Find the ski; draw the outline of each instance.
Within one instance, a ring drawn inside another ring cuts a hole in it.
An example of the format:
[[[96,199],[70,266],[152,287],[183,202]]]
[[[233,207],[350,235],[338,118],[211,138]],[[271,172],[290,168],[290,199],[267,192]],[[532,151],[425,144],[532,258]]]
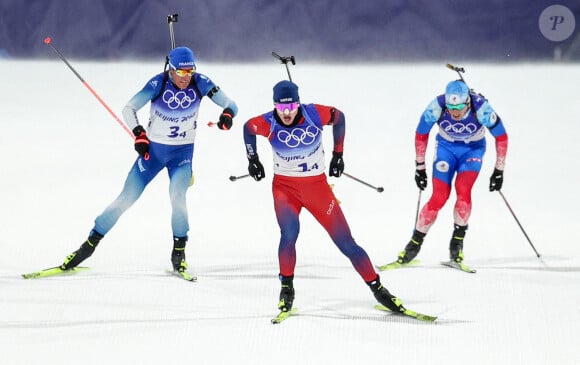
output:
[[[381,271],[383,271],[402,268],[410,267],[418,265],[420,262],[420,260],[411,260],[410,262],[406,263],[400,263],[397,261],[392,262],[381,266],[376,265],[376,268]]]
[[[90,269],[87,267],[76,267],[69,269],[64,270],[60,267],[54,267],[34,272],[22,274],[23,279],[33,279],[47,277],[62,275],[70,275],[75,274],[81,271],[84,271]]]
[[[445,266],[463,271],[469,273],[476,273],[476,270],[471,268],[462,262],[450,261],[444,261],[440,263]]]
[[[281,311],[275,318],[271,319],[271,323],[274,324],[278,324],[280,323],[289,317],[296,314],[298,312],[297,308],[293,308],[289,311]]]
[[[382,305],[378,304],[374,306],[374,308],[382,311],[385,311],[400,315],[408,316],[421,321],[429,322],[433,322],[438,318],[435,316],[433,316],[416,312],[412,310],[408,309],[406,309],[402,312],[394,312],[392,311],[388,308]]]
[[[167,270],[168,273],[174,276],[176,276],[187,281],[196,282],[197,280],[197,276],[186,271],[181,271]]]

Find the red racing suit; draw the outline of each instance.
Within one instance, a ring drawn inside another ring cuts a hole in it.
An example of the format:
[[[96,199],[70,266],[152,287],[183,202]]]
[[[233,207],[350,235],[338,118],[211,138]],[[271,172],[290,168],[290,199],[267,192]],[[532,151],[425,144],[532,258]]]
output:
[[[377,275],[367,254],[354,240],[347,222],[338,202],[328,184],[325,173],[324,154],[322,142],[322,127],[329,125],[333,125],[334,152],[342,152],[345,132],[345,118],[341,111],[333,107],[316,104],[302,105],[292,125],[286,126],[279,120],[274,110],[248,120],[244,126],[244,139],[248,158],[257,157],[256,140],[257,134],[266,137],[272,146],[274,176],[272,185],[275,213],[281,232],[278,254],[281,276],[293,276],[296,263],[296,251],[295,247],[300,228],[299,215],[302,208],[307,209],[324,228],[340,251],[349,258],[355,269],[367,283],[376,279]]]

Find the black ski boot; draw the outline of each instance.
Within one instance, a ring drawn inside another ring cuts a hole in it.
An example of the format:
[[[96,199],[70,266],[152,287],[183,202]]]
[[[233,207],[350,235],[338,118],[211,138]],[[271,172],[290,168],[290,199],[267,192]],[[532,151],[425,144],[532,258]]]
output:
[[[398,264],[405,264],[410,262],[416,257],[420,250],[426,233],[423,233],[415,229],[412,238],[406,246],[404,250],[399,253],[397,260]]]
[[[378,274],[376,279],[370,282],[367,282],[377,301],[384,306],[390,310],[394,312],[403,312],[406,310],[402,304],[402,301],[398,298],[394,296],[381,284]]]
[[[175,237],[174,235],[173,239],[174,245],[171,256],[171,260],[174,271],[179,272],[183,272],[187,270],[188,266],[185,257],[185,248],[188,238],[187,236],[183,237]]]
[[[279,309],[283,312],[288,312],[292,309],[293,303],[295,296],[295,292],[293,286],[293,276],[282,276],[280,273],[279,278],[281,282],[281,289],[279,297],[278,309]]]
[[[449,249],[450,251],[450,260],[458,263],[462,262],[464,258],[463,251],[463,243],[466,232],[468,225],[462,226],[454,224],[454,229],[450,243]]]
[[[63,263],[60,267],[63,270],[68,270],[73,268],[77,266],[82,262],[93,254],[95,249],[101,240],[104,236],[93,230],[92,230],[87,240],[83,242],[79,249],[72,253],[68,255],[65,259]]]

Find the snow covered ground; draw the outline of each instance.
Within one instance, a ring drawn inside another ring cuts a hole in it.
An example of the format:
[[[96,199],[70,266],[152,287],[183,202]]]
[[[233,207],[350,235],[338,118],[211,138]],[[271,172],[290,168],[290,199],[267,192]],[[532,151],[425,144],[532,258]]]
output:
[[[511,64],[507,65],[465,64],[467,82],[487,97],[503,119],[511,138],[503,192],[542,258],[538,259],[498,193],[490,193],[487,188],[496,154],[490,137],[485,165],[473,192],[474,208],[465,245],[466,262],[478,270],[476,274],[467,274],[438,265],[446,258],[452,226],[453,194],[425,241],[418,267],[381,273],[383,283],[410,308],[440,317],[433,325],[375,311],[370,291],[308,212],[303,212],[295,284],[298,315],[277,326],[269,324],[276,311],[279,288],[277,258],[278,229],[272,208],[270,150],[265,140],[259,139],[259,149],[268,177],[259,183],[248,178],[232,182],[227,177],[248,173],[241,133],[244,121],[271,108],[271,88],[287,71],[273,60],[262,65],[208,64],[198,59],[198,71],[210,76],[241,107],[233,129],[227,133],[205,125],[217,118],[221,109],[208,100],[203,101],[194,159],[195,184],[188,193],[191,227],[188,260],[200,278],[195,284],[166,275],[172,243],[169,221],[168,177],[162,172],[101,243],[94,256],[85,262],[92,270],[75,276],[24,281],[20,274],[57,265],[85,239],[97,215],[115,198],[136,155],[128,135],[61,61],[2,61],[2,89],[0,207],[0,343],[2,364],[53,364],[67,362],[87,364],[147,364],[170,363],[205,364],[384,364],[579,364],[578,335],[580,328],[580,248],[577,238],[580,175],[576,155],[580,127],[575,96],[580,78],[578,65]],[[457,76],[441,64],[303,65],[291,66],[293,80],[300,86],[301,100],[337,106],[347,115],[346,172],[386,190],[382,194],[346,177],[330,179],[358,243],[365,248],[376,265],[392,261],[407,242],[412,231],[418,195],[414,180],[414,129],[424,106]],[[119,117],[124,103],[164,65],[160,63],[93,63],[70,61]],[[326,152],[331,151],[330,128],[326,133]],[[147,107],[139,115],[146,122]]]

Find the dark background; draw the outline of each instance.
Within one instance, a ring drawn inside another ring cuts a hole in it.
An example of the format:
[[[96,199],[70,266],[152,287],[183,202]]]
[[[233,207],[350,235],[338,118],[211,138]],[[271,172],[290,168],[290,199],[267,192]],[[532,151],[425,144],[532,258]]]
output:
[[[208,61],[239,62],[270,61],[272,51],[285,55],[294,55],[301,60],[346,62],[474,60],[483,62],[546,61],[554,60],[571,61],[580,60],[580,38],[576,30],[567,40],[556,42],[546,39],[540,31],[538,23],[541,12],[550,5],[559,4],[568,7],[573,13],[580,28],[580,1],[508,0],[467,1],[329,0],[187,0],[0,0],[0,58],[55,58],[43,40],[51,35],[54,45],[70,58],[106,60],[140,59],[151,60],[162,58],[171,48],[167,15],[179,13],[178,22],[174,24],[176,45],[186,45],[194,49],[197,57]]]

